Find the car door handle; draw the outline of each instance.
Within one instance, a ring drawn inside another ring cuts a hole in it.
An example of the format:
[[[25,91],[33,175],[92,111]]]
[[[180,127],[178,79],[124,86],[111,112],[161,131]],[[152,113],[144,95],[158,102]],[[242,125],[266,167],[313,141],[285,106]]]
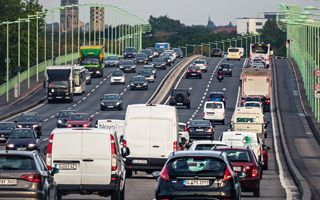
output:
[[[159,148],[161,146],[155,145],[154,144],[153,148]]]
[[[95,160],[91,159],[84,159],[81,161],[86,162],[93,162]]]

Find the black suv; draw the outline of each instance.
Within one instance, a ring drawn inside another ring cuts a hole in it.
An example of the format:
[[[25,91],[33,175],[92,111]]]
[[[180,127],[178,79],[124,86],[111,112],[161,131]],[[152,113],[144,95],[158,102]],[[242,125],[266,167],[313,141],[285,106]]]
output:
[[[31,128],[36,132],[38,136],[41,136],[42,134],[42,122],[38,114],[34,112],[29,112],[31,113],[24,113],[19,116],[18,116],[17,120],[15,120],[16,127],[19,128]]]
[[[190,108],[190,92],[188,90],[184,89],[175,89],[171,91],[170,99],[169,101],[169,105],[174,106],[186,106],[189,110]]]
[[[134,59],[137,53],[136,49],[133,47],[127,47],[124,51],[124,59],[125,59],[129,58]]]
[[[232,77],[232,71],[233,65],[228,63],[224,63],[220,64],[220,65],[218,69],[218,71],[222,72],[225,76],[227,75],[231,77]]]

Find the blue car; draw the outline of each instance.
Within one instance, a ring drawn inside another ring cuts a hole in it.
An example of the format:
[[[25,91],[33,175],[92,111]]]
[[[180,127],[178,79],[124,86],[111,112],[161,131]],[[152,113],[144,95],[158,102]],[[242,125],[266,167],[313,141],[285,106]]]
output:
[[[223,102],[225,107],[226,107],[226,106],[225,98],[223,92],[212,92],[209,94],[208,101],[214,101]]]

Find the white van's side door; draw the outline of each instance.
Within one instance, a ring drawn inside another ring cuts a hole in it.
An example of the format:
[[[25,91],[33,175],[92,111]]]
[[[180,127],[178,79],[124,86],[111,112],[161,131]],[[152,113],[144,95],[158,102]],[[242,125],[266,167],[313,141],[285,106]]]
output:
[[[82,149],[82,161],[81,159],[82,167],[82,184],[86,184],[103,185],[110,184],[111,180],[111,149],[110,134],[106,133],[109,131],[105,131],[105,135],[100,132],[95,133],[91,131],[83,130]]]

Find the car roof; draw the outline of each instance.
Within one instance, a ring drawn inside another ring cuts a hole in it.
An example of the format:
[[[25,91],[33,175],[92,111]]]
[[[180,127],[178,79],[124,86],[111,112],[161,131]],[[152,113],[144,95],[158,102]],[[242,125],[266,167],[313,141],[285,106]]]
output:
[[[222,158],[223,153],[222,153],[218,151],[178,151],[173,153],[172,154],[171,160],[173,158],[187,157],[192,156],[202,156],[207,157]]]
[[[245,146],[241,147],[239,146],[235,147],[227,146],[218,146],[214,149],[216,150],[220,150],[218,149],[225,150],[236,150],[249,151],[251,150],[250,146],[246,146],[245,148]]]
[[[15,131],[22,130],[29,130],[33,131],[33,129],[29,128],[16,128]]]
[[[225,142],[217,140],[194,140],[192,143],[192,145],[196,144],[194,145],[201,144],[223,144],[227,145]]]
[[[24,151],[10,150],[6,151],[8,150],[0,150],[0,155],[21,155],[28,156],[32,156],[36,154],[38,154],[38,152],[34,150],[35,151]]]

